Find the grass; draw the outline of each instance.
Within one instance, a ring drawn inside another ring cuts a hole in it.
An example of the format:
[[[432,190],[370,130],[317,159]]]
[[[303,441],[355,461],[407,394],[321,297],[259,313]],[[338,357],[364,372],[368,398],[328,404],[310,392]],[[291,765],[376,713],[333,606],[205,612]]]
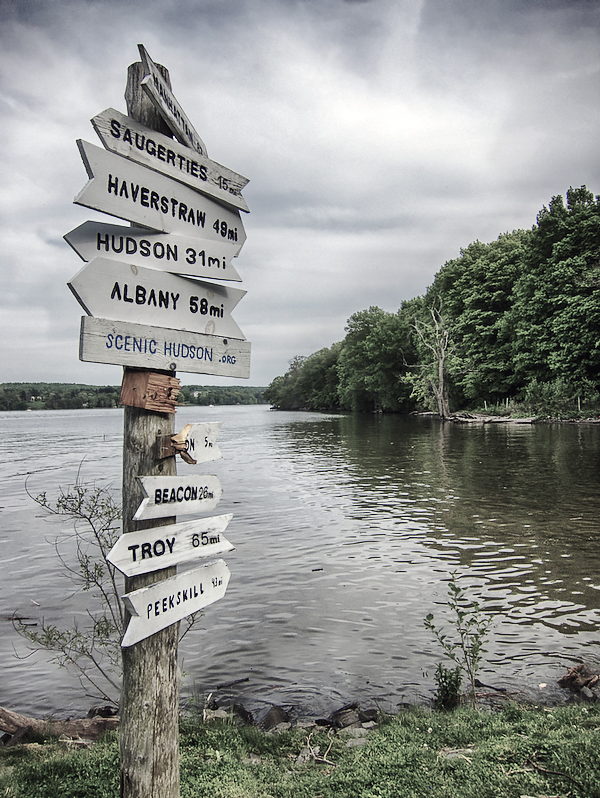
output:
[[[542,709],[509,705],[497,713],[463,709],[447,713],[413,709],[382,720],[378,728],[368,734],[365,745],[346,745],[354,739],[342,733],[332,734],[321,728],[310,730],[295,729],[277,734],[266,734],[254,728],[218,723],[208,725],[188,719],[182,722],[180,740],[181,798],[326,798],[344,796],[355,798],[503,798],[540,797],[600,798],[600,709],[594,705]],[[68,751],[64,744],[56,742],[0,749],[0,796],[7,798],[116,798],[119,794],[118,736],[112,734],[87,750]]]

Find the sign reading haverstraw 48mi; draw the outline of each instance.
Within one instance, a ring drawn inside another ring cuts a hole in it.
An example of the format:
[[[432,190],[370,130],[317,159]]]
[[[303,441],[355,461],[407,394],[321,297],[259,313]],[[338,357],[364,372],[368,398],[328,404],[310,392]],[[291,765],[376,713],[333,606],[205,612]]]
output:
[[[184,522],[166,526],[146,529],[121,535],[106,558],[120,571],[129,577],[165,568],[204,557],[212,557],[234,549],[233,545],[225,538],[224,533],[233,514],[224,515]]]
[[[68,283],[79,302],[89,315],[98,317],[167,327],[240,339],[245,337],[230,314],[246,292],[236,288],[219,284],[204,282],[192,278],[102,258],[96,258],[81,269]]]
[[[230,576],[230,571],[222,559],[209,564],[124,595],[123,600],[131,616],[125,635],[121,643],[121,647],[128,647],[222,598],[225,594]]]
[[[83,361],[118,365],[156,370],[179,371],[240,378],[248,378],[250,374],[250,342],[236,339],[227,339],[217,336],[84,316],[81,321],[79,358]]]
[[[237,244],[169,233],[163,233],[143,228],[130,227],[93,221],[87,221],[65,235],[65,239],[84,261],[91,261],[96,257],[104,257],[140,266],[147,266],[155,269],[211,279],[240,282],[241,278],[231,262],[239,248]]]
[[[246,238],[239,211],[225,207],[183,184],[146,167],[102,149],[82,140],[77,141],[90,180],[73,201],[78,204],[163,232],[172,232],[236,244],[238,253]]]

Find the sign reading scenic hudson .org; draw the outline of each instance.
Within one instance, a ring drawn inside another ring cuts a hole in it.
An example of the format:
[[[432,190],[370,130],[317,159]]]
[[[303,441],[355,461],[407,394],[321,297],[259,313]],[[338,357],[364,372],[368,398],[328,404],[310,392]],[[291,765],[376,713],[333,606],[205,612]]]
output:
[[[170,233],[162,233],[143,228],[130,227],[93,221],[86,221],[63,237],[84,261],[90,261],[99,256],[141,266],[147,266],[155,269],[211,279],[241,282],[241,278],[231,263],[231,259],[235,256],[239,246],[227,242],[181,236]]]
[[[240,339],[246,338],[230,314],[246,292],[226,285],[203,282],[192,278],[102,258],[96,258],[87,264],[69,281],[68,285],[86,312],[91,316],[178,329]]]
[[[183,184],[146,167],[79,139],[77,143],[90,180],[74,199],[75,203],[163,232],[176,233],[235,244],[239,252],[246,238],[239,211],[225,207]]]
[[[179,371],[247,379],[250,375],[250,356],[251,344],[247,341],[165,328],[85,316],[81,318],[80,349],[79,356],[82,361],[136,367],[151,370]]]
[[[110,107],[90,120],[94,128],[106,149],[158,171],[222,202],[245,211],[250,210],[240,192],[249,183],[248,179],[165,136],[146,127]]]
[[[181,143],[190,147],[206,157],[207,153],[206,147],[180,105],[157,67],[142,44],[138,44],[138,48],[146,74],[140,84],[162,117]]]
[[[161,581],[124,595],[123,600],[131,616],[121,647],[127,647],[136,643],[220,599],[225,595],[230,576],[230,572],[225,562],[220,559],[214,562]]]

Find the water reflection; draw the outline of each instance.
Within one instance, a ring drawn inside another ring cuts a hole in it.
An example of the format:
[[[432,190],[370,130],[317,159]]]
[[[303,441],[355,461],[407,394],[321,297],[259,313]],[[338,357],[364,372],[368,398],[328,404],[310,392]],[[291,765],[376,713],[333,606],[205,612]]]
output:
[[[249,682],[218,694],[260,708],[272,702],[293,704],[301,710],[326,712],[349,699],[376,700],[386,708],[429,696],[440,653],[422,621],[429,611],[443,619],[449,573],[457,571],[496,620],[482,679],[497,685],[530,689],[540,681],[552,683],[575,658],[594,659],[600,602],[597,482],[600,430],[597,426],[450,425],[431,418],[275,413],[264,407],[181,408],[176,424],[212,419],[224,421],[219,443],[225,459],[204,466],[200,472],[218,474],[225,492],[218,511],[235,513],[227,535],[237,549],[226,557],[232,576],[226,598],[207,610],[199,629],[189,634],[182,645],[186,695],[196,690],[204,695],[219,684],[247,677]],[[38,518],[23,490],[24,474],[32,472],[34,492],[72,482],[84,456],[83,477],[120,484],[121,411],[60,411],[56,413],[0,414],[3,500],[1,542],[12,563],[5,576],[2,615],[40,603],[45,617],[56,618],[81,611],[81,604],[69,597],[45,541],[53,525]],[[14,665],[9,630],[3,625],[4,689],[16,691],[21,711],[48,711],[73,700],[73,684],[38,657],[23,680],[23,665]],[[52,696],[45,695],[45,683],[52,678]]]

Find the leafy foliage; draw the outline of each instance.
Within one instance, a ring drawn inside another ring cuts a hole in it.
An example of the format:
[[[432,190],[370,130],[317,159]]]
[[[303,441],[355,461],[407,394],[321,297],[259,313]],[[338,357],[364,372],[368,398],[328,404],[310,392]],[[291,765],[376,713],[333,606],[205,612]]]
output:
[[[42,619],[36,628],[18,620],[13,621],[17,631],[37,648],[53,652],[59,665],[73,668],[78,674],[82,685],[93,689],[95,697],[117,704],[120,687],[121,659],[120,641],[124,631],[124,610],[121,602],[116,569],[105,558],[120,535],[121,510],[106,488],[76,483],[69,491],[61,490],[57,499],[51,503],[45,492],[31,498],[41,507],[51,514],[73,522],[73,529],[60,535],[55,541],[55,548],[63,568],[74,584],[76,591],[90,592],[100,608],[95,612],[87,610],[88,620],[83,628],[76,622],[72,628],[61,628]],[[75,565],[71,565],[69,554],[64,554],[62,549],[75,547]]]
[[[598,410],[600,395],[600,219],[600,200],[584,187],[568,189],[565,202],[558,194],[540,211],[533,229],[504,233],[490,243],[475,242],[460,251],[459,257],[445,262],[424,295],[404,302],[395,314],[373,306],[353,314],[348,320],[344,341],[308,357],[294,357],[285,376],[276,378],[264,393],[265,399],[280,409],[340,409],[370,411],[407,412],[416,409],[433,409],[444,418],[453,411],[505,404],[517,404],[526,413],[542,413],[565,416]],[[323,395],[314,386],[327,385]]]
[[[424,622],[425,627],[433,633],[447,656],[457,665],[453,675],[444,668],[438,670],[438,698],[440,694],[440,687],[446,695],[450,687],[456,684],[461,672],[466,671],[470,683],[473,706],[477,707],[476,686],[475,682],[482,656],[483,646],[492,622],[492,616],[483,614],[478,603],[468,597],[465,590],[459,583],[457,575],[453,572],[448,587],[448,606],[451,612],[454,637],[445,633],[444,628],[435,626],[433,614],[429,613]]]

